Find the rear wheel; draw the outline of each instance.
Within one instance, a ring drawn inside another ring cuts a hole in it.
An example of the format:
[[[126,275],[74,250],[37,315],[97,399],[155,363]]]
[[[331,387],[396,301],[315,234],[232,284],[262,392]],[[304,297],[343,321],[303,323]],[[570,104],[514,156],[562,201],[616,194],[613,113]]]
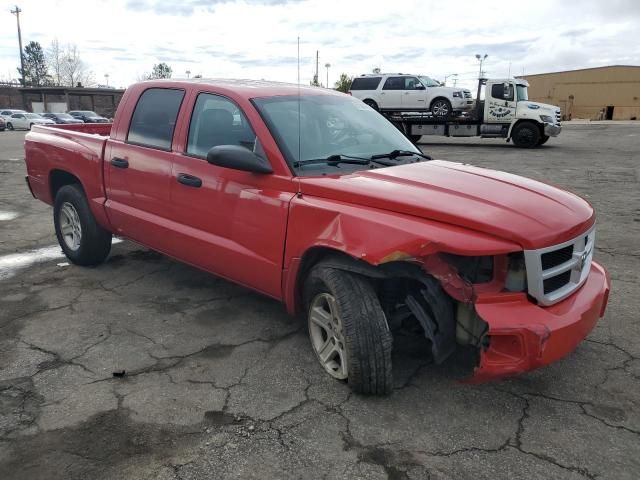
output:
[[[54,210],[54,222],[57,239],[64,253],[72,263],[85,266],[101,264],[110,253],[112,234],[98,225],[90,209],[82,188],[76,184],[62,186],[55,197]]]
[[[347,381],[352,390],[358,393],[382,395],[390,393],[392,386],[392,366],[391,362],[392,336],[378,299],[371,285],[364,277],[340,270],[324,267],[320,264],[312,269],[305,283],[305,300],[310,341],[317,359],[326,372],[334,378]]]
[[[533,148],[539,145],[539,141],[541,136],[540,130],[536,124],[527,121],[519,123],[514,129],[512,133],[512,138],[515,145],[522,148]]]
[[[435,100],[431,105],[430,110],[432,114],[436,117],[441,118],[446,118],[450,116],[452,111],[451,103],[446,99],[441,98]]]
[[[369,106],[373,109],[377,111],[379,111],[379,107],[377,103],[374,100],[370,99],[366,99],[362,102]]]
[[[542,135],[539,140],[538,143],[538,145],[542,145],[544,144],[548,141],[550,137],[546,135]]]
[[[8,124],[7,122],[7,126],[6,124],[8,130],[13,131],[14,129],[14,128],[11,122],[9,122]]]

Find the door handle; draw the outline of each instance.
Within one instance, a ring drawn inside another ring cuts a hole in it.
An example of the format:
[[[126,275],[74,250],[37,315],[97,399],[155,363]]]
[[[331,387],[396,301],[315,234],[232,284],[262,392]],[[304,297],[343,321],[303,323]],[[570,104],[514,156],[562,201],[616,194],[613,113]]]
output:
[[[200,178],[187,174],[181,173],[177,175],[177,181],[182,184],[188,186],[198,188],[202,187],[202,181]]]
[[[128,160],[116,157],[113,157],[110,163],[115,167],[124,169],[128,168],[129,164]]]

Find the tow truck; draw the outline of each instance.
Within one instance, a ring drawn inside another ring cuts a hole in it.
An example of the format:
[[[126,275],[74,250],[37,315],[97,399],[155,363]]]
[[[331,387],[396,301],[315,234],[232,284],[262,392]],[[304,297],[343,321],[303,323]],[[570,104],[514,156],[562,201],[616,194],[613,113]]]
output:
[[[505,138],[507,142],[513,141],[514,146],[525,148],[533,148],[543,145],[552,137],[557,137],[561,133],[560,108],[552,105],[529,101],[528,96],[529,83],[523,79],[491,79],[479,78],[475,107],[470,113],[462,113],[455,117],[443,117],[435,116],[430,112],[416,112],[386,111],[381,113],[406,135],[415,144],[425,135],[459,137]]]

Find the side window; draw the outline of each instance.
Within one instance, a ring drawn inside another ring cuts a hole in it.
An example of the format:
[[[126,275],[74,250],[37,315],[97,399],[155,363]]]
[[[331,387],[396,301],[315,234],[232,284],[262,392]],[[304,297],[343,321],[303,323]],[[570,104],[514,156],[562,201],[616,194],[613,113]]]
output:
[[[127,138],[127,142],[165,150],[170,150],[178,113],[184,94],[184,90],[179,90],[160,88],[149,88],[141,95],[134,110]]]
[[[416,78],[414,77],[405,77],[404,80],[405,80],[405,84],[404,89],[407,90],[415,90],[422,86],[421,82]]]
[[[501,84],[493,84],[491,90],[491,95],[493,98],[507,100],[512,101],[514,98],[513,89],[510,83],[505,84],[499,83]]]
[[[239,145],[257,153],[262,154],[261,148],[258,144],[255,134],[245,116],[237,105],[228,99],[218,95],[206,93],[200,93],[197,98],[192,115],[188,135],[187,153],[199,157],[206,157],[208,151],[213,147],[221,145]]]
[[[404,78],[402,77],[388,77],[383,87],[383,90],[403,90],[404,88]]]

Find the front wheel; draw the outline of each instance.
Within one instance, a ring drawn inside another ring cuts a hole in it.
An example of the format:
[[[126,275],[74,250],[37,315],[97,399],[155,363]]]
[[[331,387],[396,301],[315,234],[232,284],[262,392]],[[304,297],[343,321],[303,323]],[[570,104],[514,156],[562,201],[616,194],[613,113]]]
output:
[[[90,209],[82,188],[77,184],[62,186],[55,197],[54,210],[54,222],[57,239],[64,253],[72,263],[85,266],[97,265],[103,262],[110,252],[112,237],[111,233],[101,227],[96,221]]]
[[[436,117],[441,118],[448,118],[452,111],[451,103],[447,99],[436,99],[432,104],[430,110],[432,114]]]
[[[315,354],[320,364],[329,375],[338,380],[346,380],[352,390],[358,393],[382,395],[390,393],[392,386],[392,370],[391,355],[393,339],[378,299],[370,283],[363,277],[352,273],[323,266],[320,264],[312,269],[305,284],[305,304],[307,308],[307,318],[310,341]]]
[[[522,148],[533,148],[539,145],[539,141],[541,136],[540,130],[536,124],[527,121],[519,124],[515,127],[512,133],[512,138],[515,145]]]
[[[379,107],[377,103],[374,100],[370,99],[366,99],[362,102],[364,103],[376,111],[379,111]]]
[[[544,144],[548,141],[550,137],[546,135],[542,135],[539,140],[538,143],[538,145],[542,145]]]

